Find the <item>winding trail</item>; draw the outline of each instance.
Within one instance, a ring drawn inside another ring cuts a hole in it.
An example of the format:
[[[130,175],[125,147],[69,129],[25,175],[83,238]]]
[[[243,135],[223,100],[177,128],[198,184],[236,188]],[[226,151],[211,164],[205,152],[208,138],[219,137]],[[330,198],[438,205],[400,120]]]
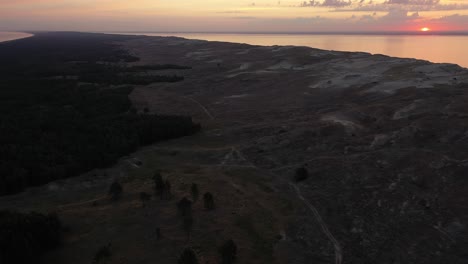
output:
[[[294,189],[297,196],[300,200],[302,200],[309,210],[313,213],[314,217],[324,233],[333,245],[335,253],[335,264],[342,264],[343,260],[343,253],[342,248],[340,244],[330,231],[327,225],[321,216],[319,212],[302,194],[301,190],[296,184],[289,182],[289,185]],[[240,158],[247,162],[251,164],[251,167],[255,168],[261,171],[265,170],[258,167],[247,159],[237,147],[233,147],[231,152],[228,155],[235,152],[239,155]],[[281,177],[271,171],[267,172],[275,176],[279,179],[283,179]]]
[[[187,96],[184,96],[182,97],[193,102],[199,106],[206,114],[212,121],[214,118],[214,117],[206,107],[198,101],[197,100]]]
[[[334,247],[335,253],[335,264],[342,264],[343,257],[342,250],[341,246],[337,240],[329,230],[328,227],[321,216],[316,208],[308,201],[304,197],[299,187],[293,183],[289,183],[289,184],[295,191],[298,197],[300,198],[313,214],[315,218],[321,227],[323,232],[332,243]]]

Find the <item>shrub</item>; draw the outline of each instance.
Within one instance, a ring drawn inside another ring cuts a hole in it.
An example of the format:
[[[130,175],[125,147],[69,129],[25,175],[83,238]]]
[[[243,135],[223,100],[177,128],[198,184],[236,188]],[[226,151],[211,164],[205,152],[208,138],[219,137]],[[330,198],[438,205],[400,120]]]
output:
[[[212,194],[208,192],[204,194],[204,205],[205,209],[210,210],[214,210],[215,206],[214,202],[214,198]]]
[[[192,249],[188,248],[186,248],[181,255],[178,261],[178,264],[198,264],[198,260],[196,255],[194,251]]]
[[[224,264],[231,264],[235,262],[237,255],[237,247],[233,240],[231,239],[226,242],[220,247],[219,252],[221,256],[221,263]]]
[[[111,258],[112,255],[110,249],[111,245],[110,243],[106,246],[104,246],[99,249],[96,253],[93,260],[94,260],[94,263],[99,263],[103,261],[105,261]]]
[[[196,202],[198,200],[199,196],[199,192],[197,184],[193,183],[191,187],[191,192],[193,201]]]
[[[294,178],[296,182],[300,182],[305,180],[307,179],[309,175],[307,169],[305,167],[301,167],[296,170]]]
[[[192,202],[185,197],[178,202],[177,207],[180,215],[185,216],[183,217],[188,216],[192,214]]]
[[[154,186],[155,194],[158,195],[162,195],[165,185],[162,176],[159,172],[155,172],[154,177],[153,175]]]
[[[140,201],[142,202],[142,206],[145,207],[147,200],[148,202],[151,198],[151,195],[145,192],[140,192]]]
[[[109,195],[110,195],[112,200],[115,201],[119,200],[120,199],[123,192],[123,188],[122,188],[121,184],[116,181],[114,181],[111,185],[109,189]]]

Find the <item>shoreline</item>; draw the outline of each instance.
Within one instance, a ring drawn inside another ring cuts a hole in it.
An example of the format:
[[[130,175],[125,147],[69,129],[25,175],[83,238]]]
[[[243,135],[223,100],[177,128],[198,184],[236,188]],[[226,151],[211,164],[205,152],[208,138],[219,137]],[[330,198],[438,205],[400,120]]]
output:
[[[175,33],[123,32],[100,32],[106,34],[148,36],[146,37],[159,36],[164,37],[168,36],[179,37],[194,40],[216,41],[243,44],[266,46],[292,46],[316,48],[331,51],[358,52],[365,52],[377,55],[384,55],[399,58],[417,59],[429,61],[433,63],[449,63],[458,65],[461,67],[468,68],[468,61],[464,58],[468,57],[463,55],[463,50],[460,51],[457,42],[453,40],[452,45],[458,46],[445,48],[442,44],[439,49],[428,53],[420,49],[417,43],[413,44],[409,50],[405,50],[401,45],[410,38],[414,38],[421,43],[425,43],[426,38],[432,38],[431,40],[446,44],[445,38],[461,38],[468,43],[468,35],[440,35],[426,34],[404,35],[359,35],[345,34],[341,35],[333,34],[269,34],[263,33],[259,34],[255,33],[244,34],[228,33]],[[380,46],[376,48],[377,44],[363,48],[359,41],[363,42],[372,41],[376,41]],[[388,45],[393,46],[393,49],[383,49],[379,47],[382,46],[388,47]],[[324,39],[316,39],[312,37],[324,37]],[[454,54],[455,50],[460,52]],[[330,43],[336,43],[331,46]],[[351,46],[347,45],[351,42]]]
[[[12,32],[8,31],[6,32],[0,31],[0,43],[5,43],[17,40],[33,37],[35,35],[30,33],[24,32]],[[1,34],[11,34],[24,35],[22,36],[17,36],[4,39],[1,38]]]

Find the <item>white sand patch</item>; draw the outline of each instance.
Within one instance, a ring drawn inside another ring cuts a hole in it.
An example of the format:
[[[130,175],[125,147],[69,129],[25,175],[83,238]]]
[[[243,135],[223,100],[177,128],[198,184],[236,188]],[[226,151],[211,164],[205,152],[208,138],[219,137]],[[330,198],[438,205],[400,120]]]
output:
[[[266,69],[271,70],[279,70],[283,69],[290,70],[294,68],[295,66],[289,62],[287,61],[283,61],[279,63],[271,66]]]
[[[371,149],[375,149],[376,148],[384,145],[389,141],[391,137],[385,134],[378,134],[374,136],[374,139],[370,146]]]
[[[210,51],[198,51],[194,52],[190,52],[185,55],[185,57],[196,59],[198,60],[207,58],[212,56],[212,52]]]
[[[278,52],[288,50],[296,47],[294,46],[274,46],[270,47],[272,52]]]
[[[250,63],[244,63],[240,65],[239,70],[246,70],[250,68],[252,64]]]
[[[313,57],[319,57],[317,58],[339,55],[339,52],[332,51],[320,50],[314,50],[316,51],[312,51],[309,55]]]
[[[223,97],[227,99],[231,99],[240,98],[247,97],[251,94],[240,94],[238,95],[234,95]]]
[[[249,53],[250,51],[250,49],[248,49],[235,53],[238,55],[244,55]]]
[[[331,78],[324,78],[323,80],[313,84],[309,85],[309,88],[316,89],[322,88],[337,89],[341,89],[348,88],[354,86],[360,86],[374,82],[378,82],[381,78],[381,76],[372,74],[366,74],[352,73],[347,75],[339,77]],[[341,76],[337,73],[335,73],[330,76]]]
[[[417,111],[417,109],[425,103],[425,100],[419,99],[411,103],[411,104],[396,111],[393,116],[393,120],[397,120],[399,119],[408,117],[414,114],[420,113],[424,111],[422,110]]]
[[[240,72],[231,74],[226,76],[228,78],[233,78],[242,75],[255,74],[253,75],[269,74],[276,73],[275,71],[259,70],[260,71],[244,72]]]
[[[327,121],[339,124],[347,128],[348,129],[353,129],[351,130],[357,129],[362,127],[358,124],[357,124],[348,118],[341,116],[335,115],[331,114],[333,115],[327,115],[321,118],[322,121]]]
[[[220,59],[216,59],[214,60],[208,61],[208,63],[217,63],[215,64],[221,63],[224,61]]]
[[[374,87],[370,88],[364,92],[379,92],[388,94],[392,94],[396,92],[397,90],[405,88],[414,87],[417,85],[411,81],[388,81],[390,82],[386,82],[380,83]]]

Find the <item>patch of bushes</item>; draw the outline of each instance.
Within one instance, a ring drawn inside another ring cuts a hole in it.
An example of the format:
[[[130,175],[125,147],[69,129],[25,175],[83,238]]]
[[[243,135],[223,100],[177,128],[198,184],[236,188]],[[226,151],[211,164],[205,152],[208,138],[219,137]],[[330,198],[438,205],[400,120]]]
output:
[[[26,214],[13,211],[0,211],[0,263],[11,264],[38,263],[42,252],[56,248],[61,242],[61,224],[58,218],[55,214],[45,215],[37,213],[30,213]]]

